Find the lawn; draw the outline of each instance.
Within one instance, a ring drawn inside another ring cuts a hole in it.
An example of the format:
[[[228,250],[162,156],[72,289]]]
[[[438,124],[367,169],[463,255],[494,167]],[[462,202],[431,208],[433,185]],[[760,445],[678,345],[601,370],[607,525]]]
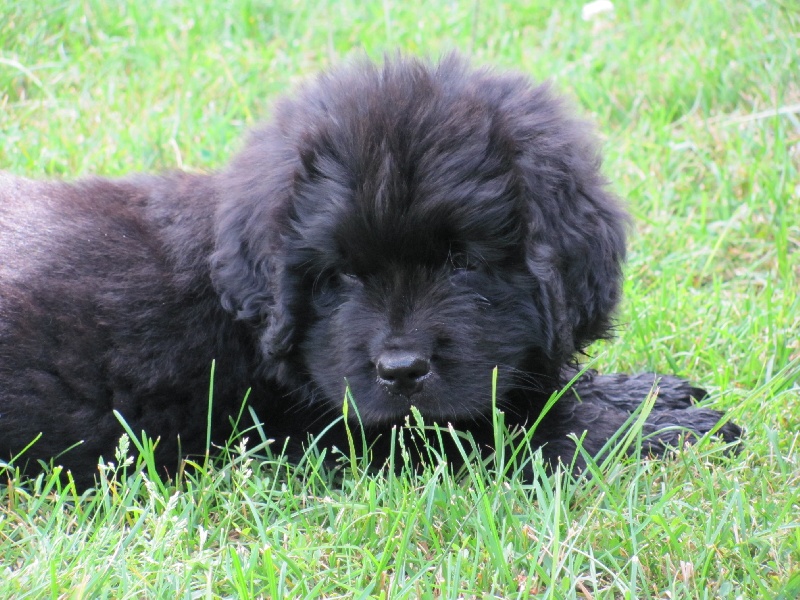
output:
[[[553,80],[600,129],[605,145],[605,171],[628,204],[635,221],[617,338],[591,347],[593,366],[603,372],[652,370],[680,374],[711,390],[710,402],[747,428],[743,452],[730,458],[713,441],[685,450],[666,462],[610,461],[592,481],[575,483],[558,474],[529,485],[502,473],[502,458],[455,478],[443,466],[401,476],[370,472],[356,459],[338,476],[320,468],[313,452],[299,466],[264,458],[258,432],[233,442],[218,461],[190,463],[173,482],[147,475],[146,464],[107,472],[98,490],[79,496],[50,473],[28,481],[0,465],[0,598],[745,598],[798,598],[800,591],[800,6],[791,0],[615,0],[615,10],[584,21],[581,1],[534,0],[499,3],[462,0],[398,1],[144,0],[126,3],[107,0],[5,0],[0,6],[0,168],[31,177],[65,177],[171,169],[208,170],[223,166],[249,126],[270,114],[270,100],[310,74],[357,53],[379,56],[396,49],[433,56],[457,48],[480,64],[489,63]]]

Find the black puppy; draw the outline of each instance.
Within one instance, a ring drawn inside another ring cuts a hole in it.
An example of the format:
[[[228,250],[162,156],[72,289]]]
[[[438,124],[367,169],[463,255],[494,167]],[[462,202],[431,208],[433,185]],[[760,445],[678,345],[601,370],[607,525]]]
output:
[[[214,439],[225,439],[246,391],[268,434],[303,442],[340,414],[347,379],[369,440],[381,439],[416,406],[430,422],[451,423],[491,442],[490,370],[498,366],[498,404],[513,425],[533,423],[551,394],[569,380],[574,356],[608,331],[620,293],[626,215],[599,172],[600,161],[589,126],[573,118],[546,85],[537,86],[521,75],[471,69],[455,55],[434,64],[397,56],[378,65],[363,61],[328,72],[277,103],[271,122],[253,132],[243,151],[222,172],[206,175],[135,176],[119,180],[87,179],[76,183],[34,182],[0,175],[0,457],[8,459],[42,434],[21,461],[56,458],[85,486],[91,483],[98,455],[110,457],[122,430],[112,410],[120,411],[132,428],[160,438],[158,457],[164,466],[174,466],[180,454],[204,450],[210,363],[217,363],[212,418]],[[566,436],[586,432],[584,448],[596,453],[650,391],[655,376],[595,376],[589,373],[549,412],[533,438],[549,461],[571,462],[575,446]],[[672,424],[702,435],[718,424],[719,412],[690,406],[699,391],[668,376],[645,429],[650,432]],[[654,435],[648,450],[657,453],[678,439],[675,430]],[[740,429],[727,423],[719,431],[727,441],[737,439]]]

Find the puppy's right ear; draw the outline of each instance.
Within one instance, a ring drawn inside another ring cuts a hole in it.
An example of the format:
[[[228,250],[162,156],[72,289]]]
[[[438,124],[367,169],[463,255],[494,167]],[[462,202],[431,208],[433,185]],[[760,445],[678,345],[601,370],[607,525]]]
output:
[[[288,212],[296,173],[301,167],[297,153],[288,153],[273,141],[282,139],[267,127],[252,134],[243,151],[235,158],[227,169],[217,175],[218,202],[215,225],[215,248],[210,260],[212,281],[224,308],[239,320],[250,322],[257,329],[263,358],[269,363],[289,353],[293,345],[294,331],[293,311],[296,299],[291,276],[286,272],[283,234],[289,222]]]

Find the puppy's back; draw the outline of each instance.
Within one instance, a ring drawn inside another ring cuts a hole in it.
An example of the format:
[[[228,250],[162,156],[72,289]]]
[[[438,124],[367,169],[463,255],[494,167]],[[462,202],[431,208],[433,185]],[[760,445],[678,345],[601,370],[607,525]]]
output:
[[[0,460],[8,460],[42,434],[19,462],[32,463],[61,455],[58,461],[90,483],[98,455],[110,459],[122,430],[113,410],[121,412],[135,431],[146,430],[154,438],[162,437],[160,447],[165,461],[175,464],[178,454],[177,439],[204,440],[207,404],[197,400],[207,396],[210,363],[217,358],[226,380],[247,386],[246,341],[223,311],[211,283],[207,259],[212,243],[214,208],[212,178],[178,173],[163,177],[139,176],[117,180],[89,178],[70,183],[32,181],[0,173]],[[245,390],[218,388],[220,411],[226,399],[242,398]]]

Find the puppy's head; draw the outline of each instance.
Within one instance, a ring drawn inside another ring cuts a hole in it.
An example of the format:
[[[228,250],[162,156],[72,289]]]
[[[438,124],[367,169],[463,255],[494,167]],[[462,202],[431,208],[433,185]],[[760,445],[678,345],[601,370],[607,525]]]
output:
[[[537,388],[588,343],[606,334],[619,295],[624,245],[624,214],[601,176],[594,141],[587,125],[572,118],[547,86],[536,86],[523,76],[471,69],[453,54],[435,65],[408,58],[391,58],[379,66],[363,60],[321,76],[277,104],[272,122],[252,134],[248,144],[221,178],[216,251],[212,259],[215,284],[227,309],[258,327],[266,375],[331,406],[340,406],[346,378],[365,424],[390,423],[407,414],[410,404],[432,419],[451,420],[480,417],[490,406],[490,370],[498,365],[500,401],[514,388]]]

